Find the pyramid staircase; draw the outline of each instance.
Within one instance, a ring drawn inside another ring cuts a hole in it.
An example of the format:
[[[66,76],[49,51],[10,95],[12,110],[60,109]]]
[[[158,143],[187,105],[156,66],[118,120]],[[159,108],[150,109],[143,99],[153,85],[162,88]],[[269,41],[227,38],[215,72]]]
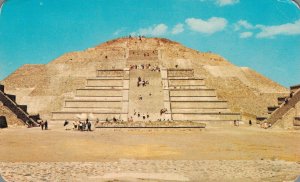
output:
[[[4,92],[5,88],[4,85],[0,85],[0,102],[2,102],[3,106],[4,106],[14,113],[23,123],[24,124],[30,126],[38,126],[37,119],[39,118],[38,115],[29,115],[27,111],[27,105],[18,105],[16,102],[16,97],[15,95],[7,94]]]
[[[241,117],[239,113],[233,113],[229,110],[227,102],[219,100],[214,89],[210,89],[206,87],[204,79],[195,77],[193,69],[162,69],[161,73],[162,75],[164,91],[164,104],[167,109],[167,114],[170,119],[174,121],[189,121],[215,123],[213,122],[219,123],[222,121],[227,122],[231,122],[235,120],[241,120]]]
[[[283,97],[278,97],[278,105],[276,106],[272,106],[268,107],[268,116],[257,117],[257,119],[263,122],[267,122],[268,123],[272,126],[278,121],[289,111],[293,108],[295,108],[296,104],[299,103],[300,99],[300,85],[298,85],[290,87],[290,92],[293,93],[289,96]],[[300,126],[300,116],[297,116],[297,114],[294,118],[294,126]]]
[[[110,69],[106,70],[97,70],[96,77],[92,78],[88,78],[86,84],[85,88],[81,88],[76,90],[76,94],[75,98],[68,100],[64,100],[64,107],[62,111],[52,112],[52,121],[58,121],[69,120],[73,121],[78,119],[83,120],[87,118],[95,120],[98,119],[101,121],[111,120],[114,118],[125,121],[127,120],[128,112],[128,100],[129,78],[129,69]]]

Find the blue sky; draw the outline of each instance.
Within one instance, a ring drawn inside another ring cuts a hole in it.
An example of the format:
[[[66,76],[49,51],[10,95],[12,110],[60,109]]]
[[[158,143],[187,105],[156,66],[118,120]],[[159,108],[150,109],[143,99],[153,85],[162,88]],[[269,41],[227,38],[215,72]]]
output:
[[[23,64],[44,64],[67,52],[82,50],[94,46],[111,39],[131,34],[136,35],[142,34],[148,36],[166,37],[179,42],[186,46],[203,52],[211,51],[221,55],[236,65],[249,67],[287,87],[300,83],[300,11],[290,0],[7,0],[2,8],[0,18],[0,80],[6,77]]]

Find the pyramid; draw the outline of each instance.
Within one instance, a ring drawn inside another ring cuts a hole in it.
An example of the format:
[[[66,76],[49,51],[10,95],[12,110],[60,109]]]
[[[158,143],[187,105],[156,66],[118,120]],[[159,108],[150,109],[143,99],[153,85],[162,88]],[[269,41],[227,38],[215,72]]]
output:
[[[132,120],[137,121],[191,121],[209,123],[227,123],[236,120],[255,120],[257,116],[267,115],[268,111],[268,106],[277,104],[277,97],[286,97],[289,93],[288,89],[269,79],[249,68],[236,66],[218,55],[210,52],[201,52],[191,49],[171,40],[160,38],[128,37],[109,41],[92,48],[83,51],[67,53],[46,64],[34,65],[24,65],[6,78],[1,83],[5,85],[7,92],[17,95],[18,103],[27,104],[29,113],[34,114],[39,113],[41,117],[56,122],[88,118],[102,121],[114,119],[124,121]]]

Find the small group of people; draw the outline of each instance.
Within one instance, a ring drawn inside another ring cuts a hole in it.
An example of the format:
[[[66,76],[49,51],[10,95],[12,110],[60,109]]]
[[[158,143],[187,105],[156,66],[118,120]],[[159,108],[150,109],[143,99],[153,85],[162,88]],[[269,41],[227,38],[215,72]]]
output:
[[[119,119],[114,116],[112,119],[106,118],[105,122],[112,122],[110,121],[114,122],[122,121],[124,120]]]
[[[39,123],[41,127],[42,130],[48,130],[48,122],[46,119],[45,121],[41,120]]]
[[[167,108],[164,108],[160,110],[160,115],[161,115],[167,112]]]
[[[137,86],[138,88],[141,84],[144,88],[146,85],[149,85],[149,81],[142,80],[142,78],[140,77],[138,77]]]
[[[270,123],[265,122],[261,123],[260,127],[266,129],[272,126],[271,123]]]
[[[155,65],[153,66],[150,64],[138,64],[140,65],[135,64],[134,65],[130,65],[130,70],[138,69],[141,70],[147,69],[151,71],[161,72],[160,71],[160,70],[159,66]]]
[[[139,117],[137,118],[142,117],[144,121],[145,119],[150,117],[149,113],[147,111],[146,115],[145,113],[141,114],[140,112],[136,112],[134,109],[134,116],[135,116]],[[131,116],[131,118],[132,118],[132,117]]]
[[[234,126],[239,126],[239,120],[234,120]]]
[[[73,130],[84,131],[92,131],[91,126],[92,128],[92,124],[91,121],[89,121],[88,117],[85,122],[79,121],[81,120],[77,121],[74,121],[73,124]],[[65,120],[64,124],[65,130],[70,130],[69,125],[69,121],[67,120]]]
[[[136,36],[138,37],[141,42],[143,37],[144,39],[145,37],[145,36],[139,35],[140,36]],[[128,38],[131,38],[129,39],[136,37],[132,35],[129,35]]]

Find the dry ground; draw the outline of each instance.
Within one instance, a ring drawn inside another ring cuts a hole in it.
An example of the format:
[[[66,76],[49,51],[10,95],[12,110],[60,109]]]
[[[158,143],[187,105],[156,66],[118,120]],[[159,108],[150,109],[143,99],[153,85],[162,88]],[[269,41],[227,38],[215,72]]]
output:
[[[21,128],[0,129],[0,175],[12,181],[52,181],[56,179],[60,181],[79,181],[88,179],[88,181],[106,181],[106,179],[115,179],[131,181],[145,179],[157,181],[158,180],[201,181],[218,180],[221,176],[224,181],[276,181],[293,180],[300,172],[300,132],[288,130],[264,130],[254,126],[250,127],[244,126],[238,127],[209,127],[205,129],[97,129],[92,132],[66,131],[60,126],[50,126],[50,130],[44,131],[38,128],[25,129]]]

